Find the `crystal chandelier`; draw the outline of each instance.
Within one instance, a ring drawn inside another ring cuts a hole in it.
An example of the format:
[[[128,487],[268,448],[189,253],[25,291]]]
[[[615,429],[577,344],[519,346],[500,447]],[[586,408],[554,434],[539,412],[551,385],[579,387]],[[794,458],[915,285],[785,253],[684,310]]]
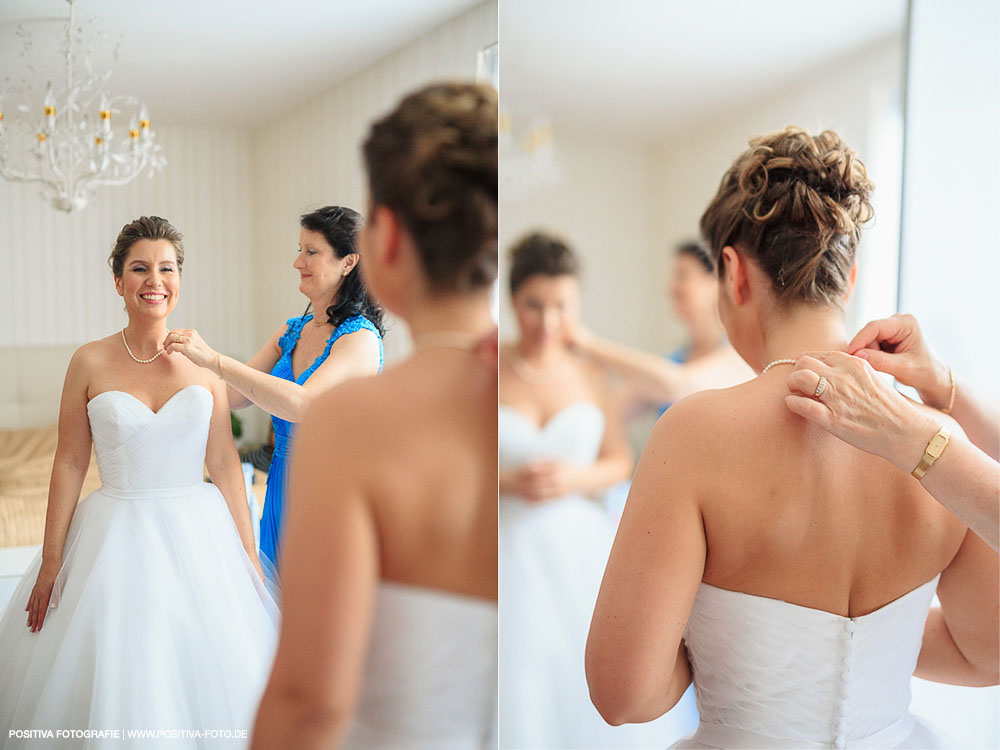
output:
[[[95,73],[93,65],[95,46],[102,46],[107,37],[95,33],[92,28],[74,27],[74,0],[67,0],[71,9],[65,31],[65,88],[54,87],[51,80],[43,84],[32,58],[32,36],[21,27],[16,31],[22,42],[21,54],[32,80],[26,78],[15,84],[8,77],[0,94],[0,175],[11,181],[41,183],[41,196],[55,208],[68,213],[84,207],[97,187],[125,185],[145,170],[150,178],[166,164],[151,127],[147,108],[133,96],[110,96],[105,88],[120,53],[120,41],[114,48],[111,66],[103,73]],[[112,123],[123,123],[130,114],[127,136],[112,128]]]

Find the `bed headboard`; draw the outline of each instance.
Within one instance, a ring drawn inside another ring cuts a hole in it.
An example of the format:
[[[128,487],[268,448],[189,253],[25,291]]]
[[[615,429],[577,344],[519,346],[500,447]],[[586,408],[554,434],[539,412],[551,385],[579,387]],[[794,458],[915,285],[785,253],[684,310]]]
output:
[[[62,388],[68,364],[77,345],[62,346],[24,347],[0,347],[0,429],[15,429],[39,427],[57,422]]]

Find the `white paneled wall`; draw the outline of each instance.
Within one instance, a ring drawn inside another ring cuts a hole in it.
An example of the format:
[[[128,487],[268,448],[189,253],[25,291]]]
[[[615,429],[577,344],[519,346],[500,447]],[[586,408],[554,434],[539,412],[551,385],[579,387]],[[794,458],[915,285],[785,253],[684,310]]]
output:
[[[298,291],[298,277],[291,267],[297,248],[299,215],[323,205],[340,204],[365,213],[365,186],[360,147],[372,120],[389,111],[404,94],[426,83],[444,80],[474,80],[478,50],[497,41],[497,1],[481,4],[420,37],[321,94],[259,128],[253,135],[253,192],[255,273],[259,281],[255,322],[257,338],[262,342],[289,316],[301,313],[307,301]],[[395,323],[385,342],[388,361],[410,346],[400,324]]]
[[[107,258],[120,227],[142,214],[157,214],[173,222],[185,236],[186,256],[180,300],[170,325],[199,328],[208,340],[234,354],[249,355],[257,341],[252,328],[253,272],[250,187],[250,133],[234,129],[162,127],[156,132],[169,161],[165,170],[151,181],[143,177],[124,187],[101,190],[85,210],[68,215],[51,208],[39,198],[37,186],[0,182],[0,346],[37,346],[76,345],[111,334],[126,323],[122,302],[114,289]]]

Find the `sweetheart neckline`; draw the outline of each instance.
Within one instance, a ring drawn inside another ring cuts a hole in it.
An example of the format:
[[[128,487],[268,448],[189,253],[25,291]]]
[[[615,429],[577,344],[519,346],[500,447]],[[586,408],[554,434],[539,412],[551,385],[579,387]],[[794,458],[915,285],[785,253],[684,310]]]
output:
[[[551,424],[565,412],[575,407],[582,406],[589,406],[596,410],[603,417],[603,411],[598,405],[591,401],[583,400],[577,400],[570,403],[555,412],[540,424],[536,423],[526,414],[521,410],[511,405],[503,403],[498,403],[498,408],[502,408],[507,410],[516,416],[523,422],[531,426],[538,431],[542,432]]]
[[[111,393],[118,393],[126,395],[145,408],[155,417],[160,414],[167,405],[181,393],[191,388],[201,388],[206,391],[209,395],[214,397],[210,389],[203,385],[199,384],[191,384],[181,388],[173,393],[157,410],[154,410],[136,396],[130,392],[118,389],[110,389],[97,394],[87,401],[87,408],[89,409],[90,404],[99,397]]]
[[[931,584],[935,583],[940,577],[940,572],[930,579],[870,612],[852,617],[838,614],[830,611],[790,602],[776,597],[771,597],[723,588],[702,581],[699,585],[727,594],[732,594],[789,606],[829,616],[844,621],[859,621],[886,610]]]

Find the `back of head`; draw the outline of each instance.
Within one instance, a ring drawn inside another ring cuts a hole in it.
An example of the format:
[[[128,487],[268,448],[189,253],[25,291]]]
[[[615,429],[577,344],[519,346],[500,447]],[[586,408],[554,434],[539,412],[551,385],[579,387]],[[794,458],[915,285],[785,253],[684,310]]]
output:
[[[855,262],[861,227],[873,215],[869,197],[873,188],[864,165],[836,133],[827,130],[814,137],[802,128],[792,126],[751,140],[749,149],[740,155],[724,175],[719,189],[701,218],[701,230],[715,263],[722,274],[721,252],[728,245],[749,254],[771,280],[773,293],[780,304],[808,303],[841,306],[848,289],[850,271]]]
[[[451,83],[432,85],[406,96],[395,110],[373,125],[363,148],[373,203],[393,209],[414,242],[431,289],[438,293],[460,293],[487,289],[497,276],[498,106],[496,91],[488,86]]]

